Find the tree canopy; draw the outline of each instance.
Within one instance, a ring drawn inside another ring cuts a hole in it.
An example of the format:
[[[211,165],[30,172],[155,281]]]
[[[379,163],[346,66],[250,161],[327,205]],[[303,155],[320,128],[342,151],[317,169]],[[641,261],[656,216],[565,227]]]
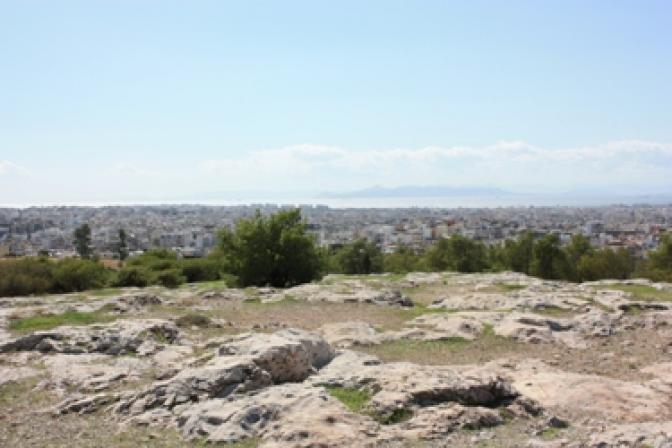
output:
[[[226,270],[237,277],[241,285],[246,286],[251,285],[285,287],[308,282],[320,278],[322,269],[321,257],[313,237],[308,234],[299,209],[293,209],[279,212],[266,218],[258,210],[252,218],[240,220],[233,230],[227,229],[220,230],[217,251],[217,256],[221,257]]]

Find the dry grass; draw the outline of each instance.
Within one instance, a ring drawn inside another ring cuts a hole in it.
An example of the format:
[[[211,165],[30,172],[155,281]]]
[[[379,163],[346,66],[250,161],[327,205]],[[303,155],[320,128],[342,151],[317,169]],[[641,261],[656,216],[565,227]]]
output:
[[[387,329],[400,329],[405,322],[428,311],[423,307],[411,308],[404,308],[371,304],[358,304],[328,303],[324,302],[314,303],[292,300],[284,300],[279,302],[269,303],[262,303],[254,301],[236,301],[215,303],[211,302],[191,302],[187,305],[155,306],[146,312],[146,317],[171,318],[179,318],[189,314],[196,313],[212,318],[223,319],[232,323],[235,328],[248,329],[255,327],[276,326],[286,326],[314,330],[325,324],[330,323],[357,320],[364,320],[376,327]]]
[[[501,337],[494,334],[491,328],[486,326],[481,336],[472,341],[457,337],[447,338],[443,340],[431,341],[396,340],[383,343],[375,346],[363,347],[361,350],[376,356],[386,362],[405,361],[427,365],[468,364],[485,362],[495,359],[513,356],[524,350],[523,345],[511,339]]]
[[[600,286],[599,289],[618,290],[630,293],[635,300],[650,301],[672,301],[672,291],[660,290],[647,285],[621,285],[616,284],[612,285]]]
[[[438,299],[448,297],[452,295],[462,295],[468,293],[473,292],[473,288],[462,285],[449,284],[436,284],[424,285],[412,288],[407,288],[403,289],[403,293],[410,297],[413,301],[415,303],[423,305],[429,305]]]

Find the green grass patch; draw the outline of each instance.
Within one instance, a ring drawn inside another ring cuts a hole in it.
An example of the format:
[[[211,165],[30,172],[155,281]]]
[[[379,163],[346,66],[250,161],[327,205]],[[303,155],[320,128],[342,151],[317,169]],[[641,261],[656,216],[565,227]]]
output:
[[[545,440],[552,440],[556,438],[560,435],[560,429],[558,428],[545,428],[539,435],[539,437]]]
[[[631,294],[635,299],[645,301],[672,301],[672,291],[659,290],[653,287],[646,285],[621,285],[615,284],[613,285],[607,285],[598,287],[598,289],[615,290],[623,291]]]
[[[368,391],[360,389],[334,386],[327,386],[326,388],[330,395],[342,402],[351,412],[361,413],[371,399],[371,395]]]
[[[506,356],[511,353],[518,353],[521,349],[521,343],[509,338],[496,335],[492,325],[484,324],[480,334],[473,340],[457,337],[453,337],[440,340],[422,341],[403,339],[384,342],[380,344],[367,347],[361,347],[360,350],[378,357],[386,362],[407,361],[427,365],[438,365],[486,362],[496,358]]]
[[[577,314],[575,311],[555,306],[545,306],[543,307],[532,308],[525,310],[532,313],[545,316],[554,317],[560,318],[571,317]]]
[[[451,337],[445,339],[433,341],[419,341],[403,339],[385,342],[376,346],[372,347],[376,354],[385,359],[406,359],[413,355],[420,353],[427,355],[463,350],[471,345],[471,341],[460,337]]]
[[[408,319],[412,319],[426,314],[432,314],[451,313],[459,311],[455,309],[441,308],[431,308],[426,305],[417,303],[412,307],[404,308],[400,310],[401,313],[407,316]]]
[[[496,338],[498,337],[495,333],[493,324],[485,323],[484,322],[481,333],[481,338]]]
[[[44,330],[48,330],[59,326],[68,325],[83,326],[98,323],[110,322],[116,319],[115,316],[99,311],[89,312],[67,311],[61,314],[46,314],[11,320],[8,329],[19,332],[26,332]]]
[[[364,389],[350,388],[335,386],[327,386],[326,388],[330,395],[342,402],[350,411],[369,416],[381,424],[388,425],[399,423],[410,419],[413,415],[412,410],[402,409],[395,409],[392,413],[384,415],[378,414],[370,410],[367,410],[367,406],[371,399],[371,393]]]

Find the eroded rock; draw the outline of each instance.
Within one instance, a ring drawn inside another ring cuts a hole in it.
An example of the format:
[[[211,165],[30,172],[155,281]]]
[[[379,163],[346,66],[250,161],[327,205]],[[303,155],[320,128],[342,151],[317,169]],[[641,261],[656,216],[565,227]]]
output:
[[[130,353],[150,354],[158,349],[157,344],[172,343],[178,338],[179,332],[173,322],[154,319],[144,320],[121,320],[110,324],[69,327],[65,326],[49,331],[36,332],[28,335],[18,337],[0,345],[0,353],[16,351],[31,351],[65,353],[101,353],[115,355]]]

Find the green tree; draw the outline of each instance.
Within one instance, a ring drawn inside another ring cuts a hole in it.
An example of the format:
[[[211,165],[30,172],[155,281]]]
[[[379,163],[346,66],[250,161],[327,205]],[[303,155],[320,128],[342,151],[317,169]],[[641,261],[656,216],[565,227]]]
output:
[[[568,275],[568,264],[566,256],[560,246],[560,241],[558,235],[550,234],[540,239],[534,244],[533,251],[533,258],[530,269],[532,275],[546,279],[565,279]]]
[[[581,281],[581,276],[579,272],[579,266],[582,259],[594,254],[594,250],[588,238],[581,234],[576,234],[571,237],[570,243],[563,249],[566,255],[567,265],[567,280],[577,281]]]
[[[270,285],[278,287],[286,287],[311,281],[320,277],[322,269],[321,258],[313,237],[308,234],[299,209],[278,212],[270,217],[264,217],[258,210],[252,218],[239,221],[234,230],[222,229],[218,235],[217,255],[228,271],[237,277],[242,285]]]
[[[591,251],[583,255],[580,259],[576,267],[577,277],[577,281],[592,281],[604,279],[628,279],[633,270],[633,259],[627,250],[621,247],[617,250],[613,250],[609,248],[605,248],[597,251]]]
[[[655,251],[650,252],[647,259],[640,263],[637,270],[636,275],[643,277],[649,278],[655,281],[661,281],[672,282],[672,236],[668,235],[664,235],[661,239],[659,246]]]
[[[503,251],[504,253],[503,257],[506,268],[516,272],[530,274],[533,257],[534,235],[530,232],[523,232],[516,241],[510,240],[506,240]]]
[[[388,254],[384,254],[383,259],[383,267],[385,272],[400,273],[405,273],[424,270],[421,261],[421,257],[417,254],[412,249],[407,246],[402,245],[395,252]]]
[[[82,259],[88,259],[92,256],[91,239],[91,230],[89,225],[85,223],[74,230],[74,242],[75,248],[77,252]]]
[[[481,272],[489,268],[488,255],[485,245],[483,243],[458,235],[454,235],[448,239],[442,239],[438,243],[428,250],[425,257],[427,265],[431,270],[438,271],[444,271],[448,270],[468,273],[473,272]]]
[[[383,259],[382,252],[374,243],[368,242],[364,239],[359,239],[354,242],[344,246],[336,252],[335,256],[336,264],[340,272],[346,274],[363,274],[378,273],[383,271]]]
[[[118,254],[120,260],[123,261],[127,258],[129,254],[128,249],[127,234],[124,229],[119,229],[118,236],[119,237]]]

